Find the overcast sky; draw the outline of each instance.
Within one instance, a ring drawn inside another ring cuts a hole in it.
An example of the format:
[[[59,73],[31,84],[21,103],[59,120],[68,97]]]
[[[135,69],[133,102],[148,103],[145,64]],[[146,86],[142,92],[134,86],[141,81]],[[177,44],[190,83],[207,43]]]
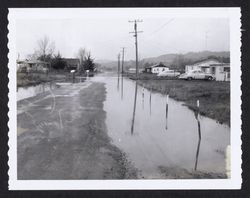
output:
[[[25,58],[28,54],[32,54],[37,46],[37,41],[46,35],[55,43],[56,52],[59,50],[63,57],[75,57],[79,48],[85,48],[91,52],[92,56],[96,59],[104,59],[115,60],[122,47],[126,47],[126,59],[135,59],[135,52],[134,39],[133,35],[128,33],[134,29],[133,23],[127,22],[132,19],[127,16],[120,17],[115,15],[109,18],[95,15],[95,17],[79,18],[57,19],[20,19],[16,20],[16,48],[21,58]],[[184,53],[192,51],[201,51],[205,50],[218,51],[229,51],[229,20],[226,18],[186,18],[164,17],[157,17],[142,16],[143,23],[138,23],[138,30],[144,31],[138,35],[139,55],[140,59],[144,58],[157,56],[168,53]]]

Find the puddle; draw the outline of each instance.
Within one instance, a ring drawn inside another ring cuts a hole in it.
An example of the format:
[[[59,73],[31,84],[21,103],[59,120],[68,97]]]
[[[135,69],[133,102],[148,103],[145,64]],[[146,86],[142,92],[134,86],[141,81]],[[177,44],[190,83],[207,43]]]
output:
[[[136,168],[140,170],[142,178],[162,178],[159,167],[174,167],[187,170],[192,172],[195,168],[199,171],[218,173],[225,173],[226,169],[225,160],[225,154],[226,148],[230,143],[230,129],[227,125],[222,125],[211,119],[206,117],[200,116],[200,123],[201,137],[199,140],[198,124],[194,112],[190,110],[181,103],[158,93],[152,93],[148,90],[138,85],[137,89],[134,81],[125,78],[120,79],[109,77],[96,77],[92,80],[97,80],[105,83],[107,93],[104,108],[107,114],[106,122],[109,135],[112,139],[113,143],[125,152]],[[137,91],[137,99],[135,103],[135,88]],[[168,99],[168,108],[165,107]]]
[[[36,96],[37,95],[45,92],[51,90],[49,89],[53,89],[56,88],[56,84],[52,83],[45,83],[41,84],[33,86],[25,87],[21,87],[17,88],[17,101],[19,101],[27,98]]]
[[[61,82],[43,83],[34,86],[22,87],[18,87],[17,90],[17,101],[19,101],[27,98],[36,96],[37,95],[45,92],[56,88],[62,86],[73,86],[71,85],[82,83],[89,79],[89,77],[83,77],[77,76],[73,81],[72,78],[66,79],[65,78],[65,82]],[[65,95],[65,97],[70,97],[76,93],[70,93],[70,95]],[[88,86],[87,84],[86,86]]]

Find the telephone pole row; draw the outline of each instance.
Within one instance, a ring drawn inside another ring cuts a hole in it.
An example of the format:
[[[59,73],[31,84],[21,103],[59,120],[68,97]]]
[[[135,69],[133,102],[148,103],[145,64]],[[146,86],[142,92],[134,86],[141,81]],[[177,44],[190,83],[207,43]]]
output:
[[[124,71],[124,57],[125,47],[122,47],[122,66],[121,64],[122,68],[121,74],[122,73],[123,75]]]
[[[138,33],[142,33],[144,31],[137,31],[137,23],[142,22],[144,21],[140,20],[132,20],[134,21],[130,21],[128,22],[134,23],[134,32],[130,32],[128,33],[133,33],[135,38],[135,42],[136,58],[136,78],[138,78],[138,72],[139,74],[138,69],[138,43],[137,36],[138,38]]]

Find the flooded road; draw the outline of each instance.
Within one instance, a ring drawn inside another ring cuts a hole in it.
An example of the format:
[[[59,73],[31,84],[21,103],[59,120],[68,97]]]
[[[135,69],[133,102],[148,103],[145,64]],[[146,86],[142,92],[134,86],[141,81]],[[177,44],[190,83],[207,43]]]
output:
[[[126,78],[120,78],[100,75],[79,83],[43,84],[27,88],[19,88],[17,93],[18,109],[18,117],[17,121],[19,134],[18,139],[18,163],[19,177],[23,179],[45,178],[50,179],[61,178],[96,179],[135,178],[124,174],[130,169],[122,156],[124,151],[129,162],[137,169],[139,178],[153,179],[166,178],[195,178],[194,173],[203,173],[198,178],[221,178],[221,174],[225,175],[226,171],[226,149],[230,142],[230,128],[226,125],[222,125],[211,119],[201,116],[197,116],[182,103],[174,100],[164,95],[147,90],[133,81]],[[38,164],[42,162],[52,169],[45,168],[40,170]],[[60,154],[50,155],[55,149],[55,144]],[[76,165],[69,156],[79,159]],[[34,127],[30,121],[30,117],[35,119]],[[109,145],[108,135],[112,141],[112,145]],[[70,149],[65,150],[65,141]],[[89,163],[92,159],[90,167],[83,164]],[[112,153],[113,159],[109,159],[110,153]],[[101,133],[92,132],[99,129]],[[81,152],[91,150],[83,155]],[[100,142],[107,146],[100,146]],[[81,123],[90,123],[85,126]],[[81,137],[76,143],[77,137]],[[63,171],[67,168],[67,174]],[[46,153],[43,148],[47,148]],[[74,170],[70,169],[77,166]],[[104,160],[102,165],[100,161]],[[111,170],[107,168],[112,166]],[[78,174],[81,169],[81,175]]]
[[[112,138],[114,144],[124,151],[137,169],[138,169],[142,178],[162,178],[164,177],[160,171],[161,167],[172,169],[173,168],[183,170],[192,171],[196,168],[199,171],[207,173],[226,173],[225,156],[226,147],[230,144],[230,129],[228,126],[219,124],[215,121],[209,118],[199,116],[201,134],[198,131],[198,123],[193,111],[182,105],[183,103],[170,99],[163,95],[158,93],[154,93],[138,85],[133,81],[125,78],[120,79],[109,77],[94,77],[94,81],[104,82],[106,87],[106,100],[104,103],[104,109],[107,114],[106,122],[109,136]]]

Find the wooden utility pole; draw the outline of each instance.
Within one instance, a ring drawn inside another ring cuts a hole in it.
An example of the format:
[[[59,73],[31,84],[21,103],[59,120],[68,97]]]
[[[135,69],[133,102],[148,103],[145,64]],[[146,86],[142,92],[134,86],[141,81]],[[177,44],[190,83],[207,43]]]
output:
[[[119,91],[119,85],[120,71],[120,52],[118,55],[118,81],[117,88]]]
[[[121,74],[122,73],[123,75],[124,71],[124,53],[125,47],[122,47],[122,66],[121,64],[122,68]]]
[[[130,32],[130,33],[134,33],[135,41],[136,57],[136,77],[135,94],[134,100],[133,115],[132,120],[131,131],[131,135],[133,135],[134,131],[135,114],[136,110],[137,93],[137,88],[138,84],[137,79],[138,81],[138,72],[139,74],[138,69],[138,47],[137,34],[143,31],[137,31],[137,22],[142,22],[142,20],[133,20],[135,21],[130,21],[128,22],[133,22],[134,24],[134,32]]]
[[[137,23],[140,22],[144,22],[141,20],[135,20],[131,21],[128,21],[134,23],[134,32],[130,32],[130,33],[134,33],[135,41],[136,56],[136,80],[138,77],[138,72],[139,74],[138,67],[138,43],[137,36],[138,38],[138,33],[142,33],[142,31],[137,31]]]

